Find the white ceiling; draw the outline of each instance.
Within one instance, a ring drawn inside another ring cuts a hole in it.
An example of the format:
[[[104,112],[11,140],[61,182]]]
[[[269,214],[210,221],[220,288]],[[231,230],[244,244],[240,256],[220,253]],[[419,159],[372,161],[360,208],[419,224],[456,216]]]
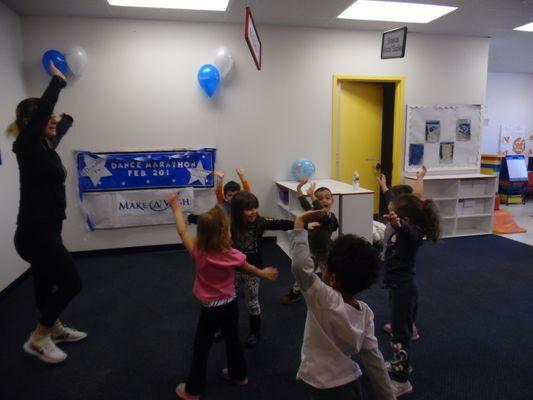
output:
[[[242,23],[244,19],[244,4],[251,4],[255,22],[260,28],[260,24],[383,31],[397,27],[399,23],[339,20],[335,18],[354,1],[350,0],[231,0],[226,13],[215,12],[146,9],[108,6],[107,0],[0,0],[20,15],[25,16],[65,16],[173,20],[236,23]],[[465,36],[492,37],[489,59],[489,71],[533,73],[533,33],[513,31],[513,28],[533,21],[533,0],[407,0],[413,3],[434,4],[455,6],[459,9],[428,24],[407,24],[410,32]]]

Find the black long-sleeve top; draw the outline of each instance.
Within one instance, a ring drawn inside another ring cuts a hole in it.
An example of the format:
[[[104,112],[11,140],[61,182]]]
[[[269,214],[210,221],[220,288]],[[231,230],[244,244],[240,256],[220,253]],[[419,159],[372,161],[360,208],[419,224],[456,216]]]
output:
[[[16,155],[19,167],[20,177],[20,201],[17,222],[19,226],[53,225],[58,224],[65,218],[66,200],[65,187],[66,171],[55,149],[63,136],[73,123],[71,116],[64,116],[56,126],[56,138],[50,140],[42,136],[52,114],[61,89],[65,87],[66,83],[62,78],[54,76],[39,101],[38,106],[30,121],[21,131],[13,146],[13,151]]]
[[[265,231],[269,230],[270,231],[278,230],[287,231],[294,229],[294,222],[289,220],[281,219],[272,219],[263,217],[259,217],[255,222],[247,224],[247,228],[244,233],[238,234],[232,231],[233,247],[245,254],[249,263],[261,269],[263,263],[262,250],[262,237]]]
[[[385,262],[385,277],[384,282],[385,286],[392,287],[403,284],[412,282],[415,274],[415,259],[419,248],[423,243],[424,234],[418,226],[410,224],[405,220],[401,219],[399,228],[388,224],[384,239],[385,245],[385,252],[384,256]]]
[[[308,231],[308,238],[310,250],[314,256],[323,257],[328,257],[332,242],[331,235],[338,229],[339,225],[338,221],[334,213],[330,212],[324,216],[319,220],[320,226]],[[312,206],[303,194],[298,198],[302,207],[306,211],[313,209],[315,210],[319,210],[323,208],[321,203],[317,200],[313,201]]]

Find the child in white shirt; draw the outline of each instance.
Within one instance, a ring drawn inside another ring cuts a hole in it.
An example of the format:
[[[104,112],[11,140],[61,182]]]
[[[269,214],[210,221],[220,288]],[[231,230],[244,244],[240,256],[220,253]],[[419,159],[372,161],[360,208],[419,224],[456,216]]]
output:
[[[374,318],[372,310],[363,302],[356,300],[355,295],[371,286],[378,279],[379,267],[379,258],[369,242],[353,235],[342,235],[333,242],[326,269],[321,280],[314,272],[314,264],[310,254],[307,236],[308,232],[304,228],[305,222],[321,219],[324,211],[309,211],[299,216],[295,221],[291,239],[292,271],[303,293],[308,309],[301,354],[301,362],[297,377],[305,383],[309,399],[358,400],[362,398],[359,378],[362,373],[356,362],[351,359],[351,354],[358,354],[363,363],[374,388],[377,400],[395,400],[387,370],[374,333]]]

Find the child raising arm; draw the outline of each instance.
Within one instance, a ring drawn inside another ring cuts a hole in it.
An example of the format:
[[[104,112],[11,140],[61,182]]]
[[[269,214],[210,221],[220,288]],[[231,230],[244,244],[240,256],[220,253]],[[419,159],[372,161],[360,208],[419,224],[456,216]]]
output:
[[[221,207],[217,206],[198,217],[196,239],[188,234],[182,213],[178,195],[174,193],[166,198],[174,214],[177,231],[182,240],[183,244],[194,260],[196,269],[193,293],[200,302],[200,316],[195,335],[192,361],[187,382],[178,384],[176,394],[181,398],[187,400],[199,400],[205,385],[206,366],[215,331],[221,329],[226,346],[227,366],[222,372],[227,379],[239,385],[245,385],[248,381],[246,363],[238,332],[238,307],[235,290],[235,271],[238,267],[247,273],[271,280],[276,279],[278,272],[274,267],[259,269],[246,262],[246,256],[238,250],[231,248],[231,240],[229,216]]]
[[[314,272],[314,264],[310,254],[307,233],[304,229],[305,222],[320,220],[324,214],[324,210],[305,212],[295,219],[291,240],[292,271],[302,291],[308,308],[302,348],[301,362],[297,377],[305,382],[309,398],[321,398],[327,394],[337,400],[362,399],[359,379],[361,372],[356,363],[350,358],[350,354],[358,354],[364,364],[378,400],[395,400],[388,374],[374,332],[373,312],[366,304],[356,299],[355,295],[372,285],[378,277],[379,267],[379,260],[371,245],[363,239],[352,235],[342,235],[334,241],[322,281]]]

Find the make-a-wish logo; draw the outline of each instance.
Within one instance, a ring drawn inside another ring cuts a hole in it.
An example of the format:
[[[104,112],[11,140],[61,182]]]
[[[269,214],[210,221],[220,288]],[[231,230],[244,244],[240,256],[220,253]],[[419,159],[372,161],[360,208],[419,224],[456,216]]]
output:
[[[151,210],[155,212],[161,212],[166,211],[169,207],[169,203],[165,200],[152,200],[148,202],[145,201],[133,202],[124,201],[126,202],[119,202],[118,207],[119,211],[128,210],[135,210],[142,211]]]
[[[154,211],[158,212],[167,210],[169,207],[169,203],[165,200],[151,200],[149,204],[151,210]]]

